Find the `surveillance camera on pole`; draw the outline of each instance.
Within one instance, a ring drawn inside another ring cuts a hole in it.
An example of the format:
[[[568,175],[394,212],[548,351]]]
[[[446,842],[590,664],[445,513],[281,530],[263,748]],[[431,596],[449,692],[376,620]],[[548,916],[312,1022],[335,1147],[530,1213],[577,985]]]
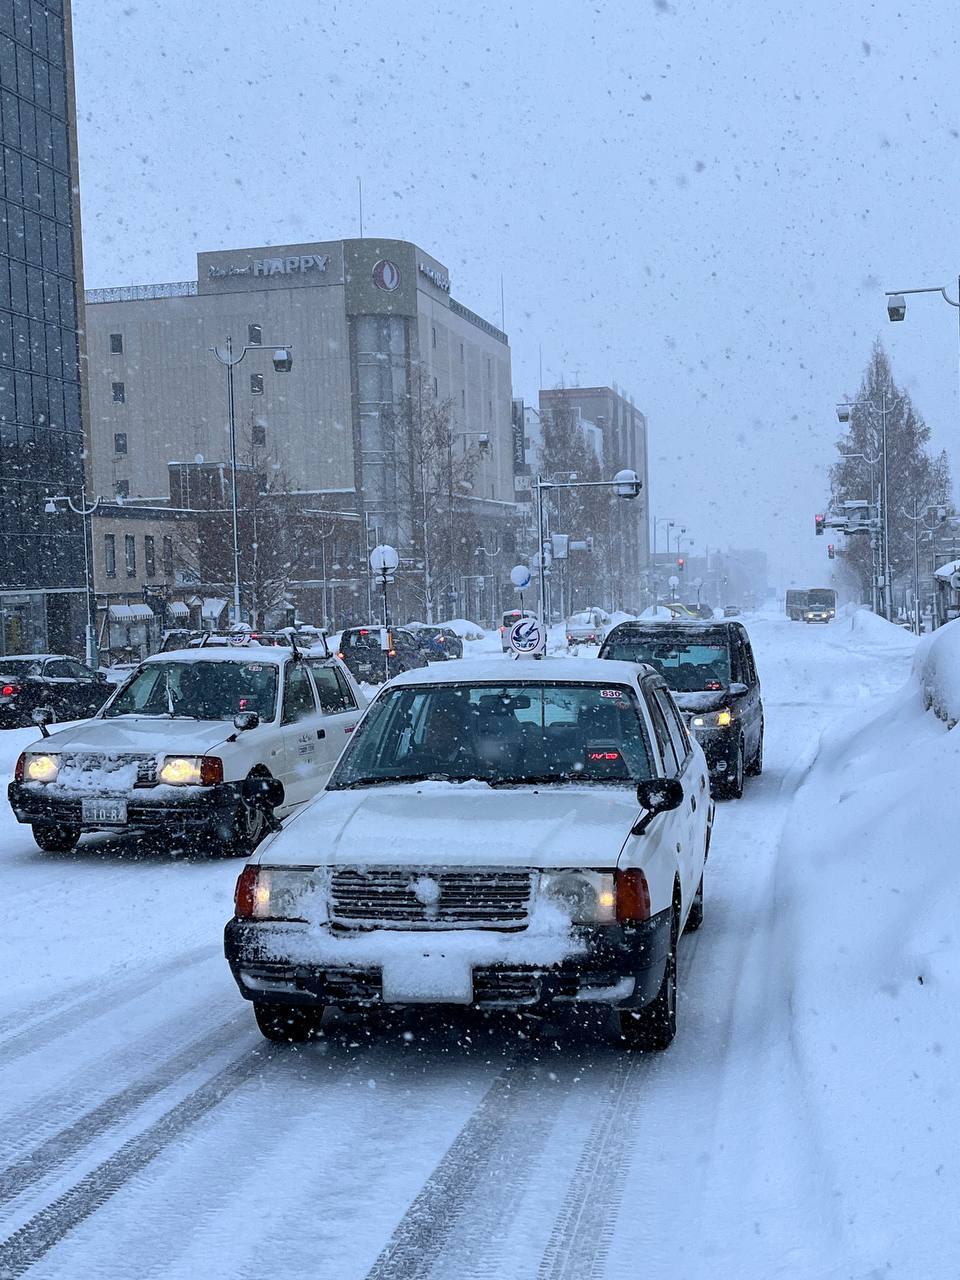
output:
[[[624,469],[615,474],[614,481],[615,491],[619,497],[632,499],[639,496],[642,485],[636,472],[630,469]]]
[[[292,353],[289,348],[280,347],[275,349],[273,353],[273,365],[276,373],[289,373],[292,369],[293,360]]]
[[[887,307],[888,317],[891,322],[899,322],[905,319],[906,306],[905,297],[901,294],[887,294]]]
[[[851,413],[850,406],[846,404],[841,404],[837,406],[837,418],[840,423],[845,424],[849,422],[851,417]]]

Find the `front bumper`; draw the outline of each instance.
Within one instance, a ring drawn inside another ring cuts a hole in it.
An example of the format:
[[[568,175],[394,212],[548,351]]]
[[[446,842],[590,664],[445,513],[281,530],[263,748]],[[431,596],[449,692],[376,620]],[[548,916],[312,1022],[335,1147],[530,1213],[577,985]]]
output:
[[[740,728],[736,721],[725,727],[695,727],[690,720],[689,724],[690,730],[703,750],[711,778],[723,777],[736,772],[736,763],[737,751],[740,738]]]
[[[637,926],[600,926],[577,930],[587,951],[551,967],[506,963],[475,966],[472,971],[472,1006],[483,1008],[521,1008],[543,1011],[556,1005],[590,1003],[637,1009],[649,1004],[660,990],[670,944],[670,909]],[[316,965],[280,958],[284,935],[300,943],[310,927],[302,924],[264,924],[233,919],[225,926],[224,952],[242,996],[259,1003],[307,1007],[325,1006],[364,1007],[383,1005],[381,968],[375,965],[326,964]],[[444,936],[442,931],[409,931],[410,949],[414,952],[427,936],[435,943]]]
[[[209,787],[182,787],[135,788],[118,797],[127,801],[127,822],[123,824],[101,824],[85,822],[82,816],[82,800],[86,797],[81,793],[66,793],[43,785],[12,782],[8,788],[8,799],[18,822],[32,825],[76,828],[82,832],[101,831],[119,832],[131,829],[152,829],[167,832],[216,833],[221,830],[228,830],[242,811],[241,783],[224,783]]]

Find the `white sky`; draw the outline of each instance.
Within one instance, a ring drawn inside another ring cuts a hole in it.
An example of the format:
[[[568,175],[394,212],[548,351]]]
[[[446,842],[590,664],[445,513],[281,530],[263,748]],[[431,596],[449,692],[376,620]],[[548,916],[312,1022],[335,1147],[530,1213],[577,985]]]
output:
[[[899,14],[893,0],[815,0],[783,7],[760,0],[630,0],[419,3],[217,0],[74,0],[86,279],[87,287],[194,278],[196,251],[357,235],[356,178],[363,175],[365,233],[414,240],[450,267],[455,297],[497,322],[503,273],[516,394],[535,400],[541,345],[545,384],[618,382],[650,416],[652,509],[684,520],[698,544],[766,545],[778,577],[825,577],[825,540],[813,537],[813,514],[823,506],[839,394],[854,391],[877,332],[889,347],[894,369],[960,471],[956,312],[934,297],[916,300],[904,325],[887,325],[882,289],[957,282],[956,223],[960,173],[959,11],[954,0],[913,0]]]

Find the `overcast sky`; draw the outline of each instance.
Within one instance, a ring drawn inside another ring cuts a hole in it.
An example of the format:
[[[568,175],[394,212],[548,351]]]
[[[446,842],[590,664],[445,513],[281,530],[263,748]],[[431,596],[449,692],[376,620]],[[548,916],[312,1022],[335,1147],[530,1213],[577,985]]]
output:
[[[594,0],[524,0],[522,4],[291,0],[269,6],[249,0],[74,0],[86,284],[90,287],[194,278],[196,251],[357,235],[356,176],[363,176],[365,232],[415,241],[450,267],[455,297],[498,323],[502,272],[516,393],[535,402],[541,347],[544,385],[617,383],[634,397],[651,422],[651,509],[685,521],[698,545],[767,546],[779,580],[826,578],[825,540],[813,537],[813,516],[823,505],[839,393],[854,391],[876,334],[888,345],[894,369],[959,470],[958,313],[936,297],[916,299],[903,325],[887,324],[883,288],[948,284],[957,297],[960,133],[957,0],[859,0],[815,0],[782,8],[763,0]]]

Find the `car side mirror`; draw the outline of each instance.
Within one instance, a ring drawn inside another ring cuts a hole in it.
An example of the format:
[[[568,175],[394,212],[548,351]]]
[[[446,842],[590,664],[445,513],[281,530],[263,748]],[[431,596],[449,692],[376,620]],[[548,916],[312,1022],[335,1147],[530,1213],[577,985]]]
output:
[[[272,777],[255,775],[245,779],[242,785],[242,794],[245,801],[249,804],[262,806],[271,811],[283,804],[285,796],[283,784],[277,779]]]
[[[259,713],[255,711],[240,711],[234,718],[233,722],[236,729],[241,732],[257,728],[261,722]]]
[[[32,723],[39,728],[43,737],[48,737],[47,725],[53,721],[55,717],[53,709],[48,706],[38,706],[33,711],[31,717]]]
[[[654,778],[641,780],[637,786],[637,799],[641,806],[646,809],[650,817],[676,809],[683,803],[683,787],[678,778]]]
[[[741,682],[734,682],[729,686],[728,691],[731,696],[741,696],[747,694],[749,690],[747,685]]]

